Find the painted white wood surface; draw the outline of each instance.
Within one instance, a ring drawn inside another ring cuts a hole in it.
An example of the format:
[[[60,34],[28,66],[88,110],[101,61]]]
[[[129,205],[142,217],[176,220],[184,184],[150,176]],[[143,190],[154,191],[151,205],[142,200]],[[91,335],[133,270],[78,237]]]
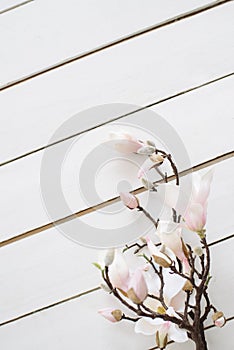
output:
[[[139,335],[130,334],[133,330],[133,325],[128,323],[111,324],[96,313],[101,308],[111,306],[118,307],[119,303],[113,300],[111,296],[102,291],[98,291],[53,308],[46,310],[12,323],[0,328],[0,335],[2,344],[6,350],[11,349],[15,343],[19,349],[39,349],[48,347],[48,346],[63,350],[66,348],[73,349],[77,349],[77,347],[92,349],[95,343],[96,349],[107,349],[116,350],[122,347],[127,349],[131,348],[138,349],[146,349],[154,346],[154,337],[147,337]],[[228,255],[232,255],[234,240],[232,239],[215,246],[213,246],[211,252],[212,253],[213,265],[212,271],[215,276],[210,285],[210,293],[212,296],[215,291],[216,298],[213,298],[218,307],[226,313],[227,317],[233,314],[234,310],[230,290],[234,289],[234,279],[232,273],[232,267],[228,259],[223,259],[223,252]],[[220,350],[225,344],[225,349],[233,349],[228,345],[227,341],[233,344],[233,333],[228,325],[222,330],[209,331],[212,335],[208,336],[211,350]],[[179,345],[174,345],[170,348],[181,349]],[[189,345],[185,344],[185,349],[190,349]],[[222,287],[228,284],[229,288]],[[92,331],[92,337],[88,336]],[[219,336],[215,335],[216,331]]]
[[[0,12],[6,10],[7,10],[16,5],[18,5],[24,2],[23,0],[1,0],[0,3]]]
[[[0,29],[2,37],[2,48],[0,60],[1,72],[0,81],[1,85],[25,76],[69,58],[78,55],[134,33],[168,19],[212,2],[212,0],[180,0],[177,4],[172,0],[148,0],[146,5],[143,1],[121,0],[115,3],[104,0],[98,2],[94,0],[79,1],[75,0],[60,1],[50,0],[39,0],[27,7],[23,8],[4,16],[0,22]],[[9,0],[0,2],[0,9],[14,5],[23,1]]]
[[[233,121],[234,107],[233,101],[234,77],[229,77],[213,84],[196,90],[156,106],[152,110],[164,117],[167,122],[174,128],[181,138],[190,157],[192,166],[213,158],[233,149]],[[2,209],[2,218],[0,222],[0,241],[4,240],[52,221],[47,216],[42,202],[40,188],[40,169],[43,152],[39,152],[0,168],[0,187],[1,193],[0,202]],[[114,129],[109,125],[87,133],[79,141],[71,154],[70,160],[65,168],[63,184],[64,192],[73,212],[87,208],[87,204],[82,197],[78,185],[78,177],[74,176],[79,170],[82,165],[82,161],[87,151],[83,151],[87,146],[90,150],[107,138],[108,130]],[[103,188],[105,182],[101,181],[95,185],[99,188],[103,201],[117,195],[115,187],[121,176],[126,176],[124,169],[114,180],[113,187],[110,186]],[[138,169],[134,169],[130,172],[132,188],[140,187],[141,183],[135,175]],[[134,122],[136,116],[134,114],[126,118],[122,118],[121,122]],[[112,178],[113,167],[104,173],[106,180]],[[98,203],[90,201],[88,206]],[[209,143],[207,143],[207,134],[209,134]],[[160,131],[153,131],[160,135]]]
[[[234,33],[233,19],[234,5],[230,3],[129,41],[4,91],[1,95],[0,163],[45,145],[56,128],[71,116],[83,109],[99,104],[117,102],[146,105],[224,75],[233,71],[233,58],[234,48],[231,41]],[[53,6],[54,1],[41,0],[3,15],[0,19],[0,31],[7,45],[6,50],[0,58],[3,69],[0,78],[1,85],[68,57],[114,40],[209,2],[205,1],[152,1],[146,6],[139,2],[132,15],[132,1],[118,3],[118,7],[105,1],[99,2],[97,11],[90,11],[90,7],[98,5],[93,1],[82,3],[82,11],[77,16],[78,1],[56,2],[56,13]],[[0,252],[0,322],[19,316],[97,286],[100,280],[98,272],[91,264],[96,258],[96,252],[73,243],[58,233],[56,229],[51,229],[2,248]],[[114,326],[96,314],[96,309],[112,304],[110,297],[99,291],[0,327],[0,339],[3,350],[21,349],[36,350],[49,348],[58,350],[83,348],[116,350],[120,348],[145,350],[154,346],[154,338],[137,335],[131,337],[131,325],[125,323]],[[176,129],[186,146],[193,165],[229,151],[233,148],[232,138],[233,122],[233,78],[227,78],[219,82],[156,105],[153,109],[162,115]],[[0,240],[8,238],[49,221],[40,202],[39,176],[41,152],[0,168],[1,211]],[[208,237],[211,242],[233,234],[233,158],[217,164],[209,203],[208,224]],[[232,270],[232,262],[234,238],[212,246],[213,276],[210,286],[213,301],[229,316],[234,316],[233,301],[234,280]],[[209,350],[233,350],[233,320],[223,330],[208,330]],[[98,116],[95,121],[81,120],[77,132],[109,120],[112,115]],[[83,201],[71,196],[73,210],[82,209]],[[192,344],[173,345],[168,348],[173,350],[192,349]],[[94,212],[84,218],[97,225],[99,219]],[[99,189],[104,199],[113,196],[110,187],[105,190]],[[78,38],[77,32],[81,27],[86,29],[83,36]],[[160,4],[160,9],[156,13],[151,9]],[[68,197],[73,190],[72,184],[68,190]],[[88,13],[90,22],[83,21]],[[95,30],[89,25],[91,21],[95,26]],[[76,20],[67,23],[67,18]],[[54,23],[50,20],[53,13]]]
[[[52,72],[26,82],[1,93],[1,107],[2,125],[0,135],[0,147],[5,150],[1,153],[1,162],[5,161],[47,144],[50,137],[59,125],[76,113],[91,106],[115,102],[145,105],[221,76],[233,71],[233,57],[234,48],[231,41],[234,26],[233,19],[234,4],[232,2],[209,11],[148,34],[86,58]],[[81,120],[77,129],[73,133],[91,127],[110,118],[102,116],[92,123],[88,120]],[[17,144],[8,140],[17,139]],[[216,24],[222,22],[222,27]],[[65,131],[63,136],[68,136]],[[209,22],[209,30],[206,29]],[[129,111],[128,106],[125,111]]]
[[[0,265],[4,267],[0,272],[0,279],[2,286],[0,290],[0,322],[34,310],[71,296],[75,295],[98,286],[100,281],[98,271],[92,266],[92,262],[97,261],[97,251],[77,245],[63,236],[55,229],[51,229],[44,232],[10,245],[1,248],[0,255]],[[234,167],[233,168],[234,159],[230,159],[218,164],[215,168],[214,180],[212,186],[208,209],[207,235],[210,243],[222,238],[226,237],[234,233],[233,214],[233,188],[232,184]],[[222,256],[228,256],[227,246],[233,249],[233,240],[230,240],[222,246],[218,244],[215,248],[214,260],[216,259],[213,265],[215,269],[224,264],[232,266],[226,259],[222,259]],[[231,299],[232,293],[229,293],[230,288],[224,288],[224,282],[217,276],[217,288],[225,289]],[[221,304],[219,293],[214,288],[213,293],[218,299],[214,300]],[[90,218],[91,223],[95,222],[92,214]],[[190,234],[186,234],[186,239],[190,240]],[[220,247],[220,255],[217,255]],[[223,272],[218,270],[220,274]]]

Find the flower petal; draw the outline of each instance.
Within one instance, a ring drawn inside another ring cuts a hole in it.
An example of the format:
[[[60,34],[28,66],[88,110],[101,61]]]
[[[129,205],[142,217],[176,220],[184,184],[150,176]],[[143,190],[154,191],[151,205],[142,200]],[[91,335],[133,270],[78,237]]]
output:
[[[141,333],[145,335],[154,335],[159,327],[165,322],[161,319],[157,319],[151,320],[153,319],[145,318],[144,317],[142,318],[136,322],[135,327],[135,332],[137,333]]]
[[[171,340],[172,340],[179,343],[186,342],[188,340],[188,336],[186,330],[178,328],[178,326],[172,323],[171,322],[170,330],[169,328],[168,334]]]
[[[128,288],[129,276],[129,269],[127,264],[122,254],[118,251],[117,251],[112,265],[110,267],[110,278],[112,283],[114,287],[121,289],[126,292],[127,292]]]
[[[170,302],[172,298],[174,298],[182,289],[184,285],[185,281],[182,277],[175,274],[171,274],[169,271],[165,270],[163,275],[165,284],[164,289],[164,293],[168,301]]]
[[[203,211],[206,211],[201,204],[197,203],[192,203],[194,204],[191,204],[186,213],[184,218],[187,226],[191,231],[198,231],[202,230],[206,222],[206,213]]]

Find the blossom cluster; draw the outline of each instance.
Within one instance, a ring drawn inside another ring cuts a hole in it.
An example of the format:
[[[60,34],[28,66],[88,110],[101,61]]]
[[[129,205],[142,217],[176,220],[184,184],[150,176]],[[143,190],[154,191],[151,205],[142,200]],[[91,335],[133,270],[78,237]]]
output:
[[[215,326],[222,327],[225,323],[225,318],[222,312],[217,310],[211,303],[208,294],[208,287],[210,279],[210,256],[209,247],[206,240],[206,232],[205,228],[207,216],[207,205],[213,171],[209,171],[194,182],[192,192],[186,211],[178,214],[172,207],[172,216],[167,220],[156,220],[142,207],[138,198],[130,193],[120,193],[120,197],[123,203],[128,209],[142,211],[155,226],[155,234],[142,236],[140,241],[121,249],[112,249],[107,250],[102,261],[94,264],[101,270],[103,281],[101,287],[120,301],[122,305],[119,309],[108,307],[98,312],[108,320],[115,323],[126,319],[135,323],[135,332],[147,335],[155,335],[157,347],[164,349],[170,340],[179,343],[186,342],[190,337],[196,344],[198,350],[207,349],[204,333],[204,322],[212,311],[212,318]],[[116,140],[115,148],[119,151],[125,153],[134,152],[147,158],[139,172],[138,176],[147,190],[152,191],[157,195],[157,188],[161,184],[151,183],[146,179],[145,174],[153,168],[159,168],[167,159],[170,163],[176,180],[174,191],[178,189],[179,179],[177,170],[171,156],[165,152],[157,149],[154,142],[150,141],[144,142],[127,133],[117,134],[112,133],[111,138]],[[197,234],[200,244],[193,247],[185,243],[184,230]],[[204,299],[205,306],[201,307]],[[164,180],[168,182],[165,175]],[[125,314],[129,311],[130,315]]]

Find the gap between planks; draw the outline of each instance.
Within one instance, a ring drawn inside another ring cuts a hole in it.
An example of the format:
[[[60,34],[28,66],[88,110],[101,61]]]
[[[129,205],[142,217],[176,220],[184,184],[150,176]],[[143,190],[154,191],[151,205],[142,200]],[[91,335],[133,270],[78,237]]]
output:
[[[179,92],[154,102],[122,115],[112,118],[107,121],[97,124],[96,125],[78,132],[59,140],[41,147],[28,152],[16,157],[0,163],[0,167],[22,159],[51,147],[81,135],[89,131],[94,130],[98,128],[106,125],[112,122],[114,122],[131,115],[135,113],[137,113],[146,109],[168,101],[174,98],[180,97],[181,96],[187,93],[189,93],[217,82],[230,77],[234,75],[234,71],[223,76],[218,77],[214,79],[201,84]]]
[[[0,248],[9,244],[11,244],[26,238],[30,237],[47,230],[55,226],[56,225],[60,225],[64,223],[85,215],[120,201],[120,197],[119,196],[110,199],[106,201],[89,208],[82,210],[68,216],[49,223],[28,231],[8,239],[0,242]],[[234,155],[234,151],[230,151],[220,156],[218,156],[207,161],[198,164],[192,167],[179,172],[179,176],[182,177],[192,172],[196,172],[207,167],[218,163],[233,157]],[[138,188],[131,192],[138,195],[139,194],[147,190],[143,187]],[[168,181],[171,181],[175,179],[174,175],[168,177]],[[162,180],[158,182],[162,182]]]
[[[119,39],[115,40],[91,50],[89,50],[81,54],[76,55],[68,58],[38,71],[0,86],[0,91],[2,91],[37,77],[41,75],[62,67],[66,65],[100,52],[113,47],[122,43],[136,38],[140,36],[161,28],[191,17],[225,4],[230,2],[234,0],[219,0],[211,3],[198,8],[173,17],[159,23],[125,36]]]
[[[65,303],[79,298],[86,295],[96,292],[96,291],[101,290],[100,285],[96,287],[88,290],[78,294],[69,297],[45,306],[41,308],[37,309],[34,310],[24,314],[0,323],[0,327],[4,326],[17,321],[33,315],[44,311],[60,305]],[[227,240],[234,238],[234,234],[232,234],[220,240],[217,240],[208,244],[210,246],[212,246],[224,241]],[[210,325],[205,328],[205,329],[209,329],[213,327],[215,325]],[[234,319],[234,316],[227,318],[227,321]],[[156,348],[152,348],[151,350],[158,349]]]
[[[30,3],[36,1],[34,0],[28,0],[26,1],[25,1],[21,3],[14,5],[1,11],[0,10],[0,15],[16,9]]]

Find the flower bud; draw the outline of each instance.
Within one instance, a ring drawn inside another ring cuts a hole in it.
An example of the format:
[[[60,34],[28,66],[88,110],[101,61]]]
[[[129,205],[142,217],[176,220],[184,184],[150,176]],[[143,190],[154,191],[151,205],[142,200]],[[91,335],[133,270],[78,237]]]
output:
[[[156,146],[154,142],[150,140],[148,140],[147,139],[146,144],[155,148],[156,148]]]
[[[114,322],[118,322],[122,319],[123,313],[121,310],[111,308],[107,308],[105,309],[99,310],[98,313],[102,315],[105,318],[111,322],[116,323]]]
[[[146,298],[148,294],[148,290],[146,282],[141,268],[138,268],[134,273],[130,280],[128,288],[129,288],[128,293],[127,291],[128,298],[132,300],[135,304],[139,304],[143,302]]]
[[[140,237],[141,242],[144,244],[146,244],[147,243],[145,238],[144,237]]]
[[[142,146],[144,147],[140,147],[137,151],[138,154],[145,155],[152,155],[155,151],[155,147],[151,146]]]
[[[156,342],[157,346],[161,349],[165,349],[166,345],[167,347],[168,339],[168,334],[162,333],[158,331],[156,333]]]
[[[196,247],[194,247],[193,250],[194,254],[200,257],[201,256],[203,255],[203,251],[202,247],[198,246]]]
[[[167,268],[171,266],[172,264],[172,260],[164,253],[158,250],[158,249],[153,243],[149,237],[146,237],[147,245],[151,255],[156,263],[161,266],[165,268]]]
[[[142,183],[144,187],[148,190],[150,190],[154,188],[155,188],[154,184],[146,179],[145,178],[141,178]]]
[[[155,154],[150,155],[150,160],[156,164],[158,164],[163,163],[164,159],[164,157],[162,155],[154,153]]]
[[[138,198],[130,193],[125,192],[121,192],[120,195],[120,197],[124,205],[130,209],[135,209],[139,207],[139,202]]]
[[[212,317],[215,327],[216,326],[220,328],[224,326],[226,322],[226,320],[224,316],[223,312],[219,311],[217,312],[215,312]]]
[[[110,266],[113,262],[115,254],[115,250],[113,249],[109,249],[106,253],[104,260],[104,261],[105,266]]]
[[[190,282],[192,281],[186,280],[185,285],[184,283],[183,291],[190,292],[192,291],[194,287],[192,283]]]
[[[101,289],[108,293],[112,292],[111,291],[111,289],[106,285],[102,283],[101,282],[100,287]]]
[[[162,315],[167,313],[166,312],[166,311],[164,307],[162,306],[158,306],[156,312]]]

